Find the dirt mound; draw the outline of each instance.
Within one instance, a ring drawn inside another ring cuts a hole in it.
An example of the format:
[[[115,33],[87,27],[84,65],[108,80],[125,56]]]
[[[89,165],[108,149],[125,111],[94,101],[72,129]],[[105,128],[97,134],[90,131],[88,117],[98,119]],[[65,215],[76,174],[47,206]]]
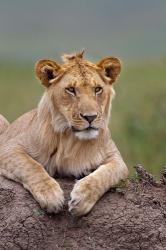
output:
[[[146,174],[142,181],[138,183],[130,181],[128,188],[125,191],[119,188],[110,191],[98,202],[90,214],[78,220],[71,217],[67,210],[67,204],[62,213],[57,215],[47,215],[38,205],[29,193],[20,185],[16,183],[0,177],[0,250],[18,250],[22,249],[37,250],[75,249],[86,250],[93,249],[97,250],[101,249],[118,250],[157,250],[166,249],[166,187],[163,183],[159,185],[149,181]],[[62,187],[65,190],[66,202],[69,198],[69,194],[74,184],[72,180],[63,179],[59,181]]]

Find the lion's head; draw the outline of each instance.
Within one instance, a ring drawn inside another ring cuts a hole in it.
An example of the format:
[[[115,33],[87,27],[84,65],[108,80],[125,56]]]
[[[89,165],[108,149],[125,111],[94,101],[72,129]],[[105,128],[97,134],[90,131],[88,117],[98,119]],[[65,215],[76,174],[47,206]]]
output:
[[[36,63],[35,71],[37,76],[46,88],[46,92],[41,102],[42,104],[46,102],[48,103],[47,108],[51,111],[52,117],[52,124],[56,132],[61,132],[66,130],[70,130],[80,139],[91,139],[96,138],[99,134],[100,130],[106,126],[109,118],[110,106],[114,92],[112,86],[120,72],[121,66],[119,59],[112,57],[108,57],[95,64],[83,59],[83,53],[73,55],[66,55],[64,58],[64,63],[60,65],[54,61],[45,59],[46,60],[41,60]]]

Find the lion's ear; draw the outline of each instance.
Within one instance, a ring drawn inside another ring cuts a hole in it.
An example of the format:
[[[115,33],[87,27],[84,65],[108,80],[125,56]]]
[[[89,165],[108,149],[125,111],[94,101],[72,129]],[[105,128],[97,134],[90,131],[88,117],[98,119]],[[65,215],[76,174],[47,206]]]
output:
[[[115,81],[117,77],[120,73],[121,69],[121,63],[119,59],[115,57],[107,57],[100,61],[97,65],[99,67],[103,70],[104,75],[108,78],[109,78],[111,84]]]
[[[51,60],[43,59],[38,61],[35,66],[35,72],[37,77],[41,82],[41,83],[47,87],[49,87],[51,84],[51,80],[56,79],[54,78],[58,77],[59,73],[62,67],[55,62]]]

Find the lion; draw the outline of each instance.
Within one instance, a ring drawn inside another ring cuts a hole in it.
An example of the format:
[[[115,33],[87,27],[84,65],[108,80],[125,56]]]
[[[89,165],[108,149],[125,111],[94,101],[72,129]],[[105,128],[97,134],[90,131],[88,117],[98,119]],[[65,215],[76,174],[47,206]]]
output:
[[[82,216],[90,212],[95,204],[109,189],[128,176],[128,169],[112,139],[108,126],[110,118],[111,103],[114,96],[114,92],[113,85],[121,71],[121,63],[119,59],[115,57],[109,57],[105,58],[96,64],[84,59],[83,52],[74,54],[63,56],[63,62],[59,64],[53,60],[45,59],[38,61],[35,66],[35,72],[36,76],[45,87],[45,91],[39,103],[37,108],[23,115],[10,125],[4,117],[0,116],[0,174],[5,177],[20,183],[30,192],[43,209],[50,213],[56,213],[63,209],[64,199],[63,191],[58,183],[54,178],[56,174],[69,177],[74,176],[77,180],[70,195],[70,200],[68,204],[69,212],[76,216]]]

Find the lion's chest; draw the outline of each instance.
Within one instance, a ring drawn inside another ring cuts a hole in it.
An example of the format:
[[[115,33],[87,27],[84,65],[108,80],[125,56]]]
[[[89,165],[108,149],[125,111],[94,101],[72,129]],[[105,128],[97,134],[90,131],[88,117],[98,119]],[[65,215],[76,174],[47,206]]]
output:
[[[84,174],[86,174],[92,170],[96,169],[99,165],[101,165],[105,157],[104,147],[100,145],[98,145],[95,141],[90,143],[83,141],[85,142],[79,143],[81,142],[76,142],[74,143],[68,142],[61,144],[59,143],[58,147],[53,152],[50,156],[49,162],[47,167],[48,171],[48,172],[52,173],[57,172],[66,175],[71,175],[78,176]]]

